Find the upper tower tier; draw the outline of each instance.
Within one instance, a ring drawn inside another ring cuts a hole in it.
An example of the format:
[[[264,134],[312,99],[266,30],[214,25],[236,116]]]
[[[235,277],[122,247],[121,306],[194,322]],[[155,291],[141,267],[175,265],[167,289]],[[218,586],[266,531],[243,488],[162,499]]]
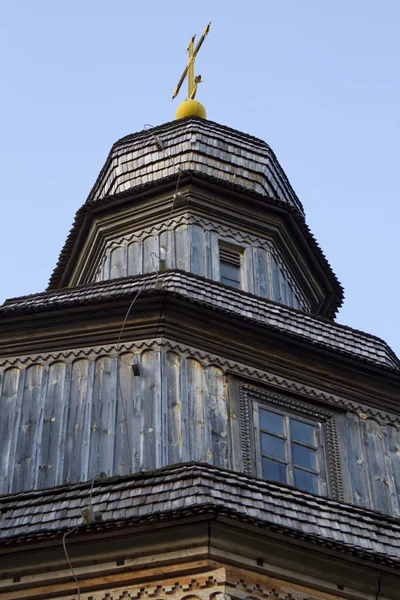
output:
[[[50,281],[49,290],[163,270],[180,269],[313,314],[333,318],[342,301],[342,289],[306,224],[302,205],[270,147],[261,140],[207,120],[194,117],[188,117],[125,137],[114,144],[86,202],[78,212],[75,222]]]

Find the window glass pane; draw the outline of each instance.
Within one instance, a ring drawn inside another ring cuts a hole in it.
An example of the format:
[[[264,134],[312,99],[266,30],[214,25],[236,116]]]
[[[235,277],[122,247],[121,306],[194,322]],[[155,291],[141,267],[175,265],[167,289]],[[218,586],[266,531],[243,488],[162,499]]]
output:
[[[225,278],[230,279],[235,281],[239,281],[240,279],[240,269],[237,267],[228,264],[221,261],[220,266],[220,279]]]
[[[221,283],[235,288],[240,289],[240,282],[223,277],[220,278]]]
[[[271,435],[265,433],[261,433],[261,445],[262,453],[268,454],[282,459],[286,459],[285,445],[285,441],[281,439]]]
[[[279,482],[283,483],[287,483],[286,472],[286,465],[264,457],[262,457],[262,471],[263,477]]]
[[[307,491],[314,493],[319,493],[318,484],[318,476],[301,470],[302,469],[295,468],[293,469],[294,475],[294,485],[298,488],[302,490]]]
[[[290,431],[292,439],[298,441],[315,446],[315,427],[311,425],[292,419],[290,419]]]
[[[284,421],[282,416],[277,414],[276,413],[261,409],[259,412],[260,425],[261,429],[264,429],[284,436]]]
[[[316,470],[316,451],[310,448],[305,447],[299,445],[295,443],[292,443],[292,456],[293,464]]]

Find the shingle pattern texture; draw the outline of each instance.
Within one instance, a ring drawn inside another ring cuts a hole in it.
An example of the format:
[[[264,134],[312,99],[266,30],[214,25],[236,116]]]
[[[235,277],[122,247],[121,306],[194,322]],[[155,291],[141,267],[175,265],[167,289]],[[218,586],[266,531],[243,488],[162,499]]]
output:
[[[266,143],[256,138],[210,121],[193,117],[165,124],[159,127],[127,136],[114,144],[103,168],[88,198],[89,202],[125,191],[131,188],[173,175],[178,170],[196,172],[232,182],[261,194],[274,197],[296,208],[299,212],[303,213],[303,208],[273,152]],[[165,150],[160,149],[160,143]]]
[[[206,464],[188,463],[184,465],[169,467],[148,473],[107,479],[93,482],[91,502],[94,511],[102,514],[101,522],[86,526],[92,530],[113,527],[125,527],[136,520],[153,520],[214,510],[229,516],[265,526],[281,533],[332,547],[345,552],[391,564],[400,564],[400,521],[377,513],[309,494],[289,487],[222,470]],[[40,538],[54,537],[71,528],[82,524],[81,508],[88,506],[91,482],[82,483],[0,497],[0,506],[2,517],[0,521],[0,545],[28,542]]]
[[[307,314],[229,287],[224,285],[184,271],[169,271],[159,276],[153,275],[123,278],[63,290],[7,300],[0,308],[0,319],[18,313],[39,312],[64,308],[102,301],[109,299],[133,295],[140,287],[142,295],[156,292],[169,293],[197,302],[213,309],[235,314],[239,316],[262,324],[277,331],[311,344],[394,370],[400,370],[400,361],[386,343],[378,338],[347,327],[333,323],[329,320]]]

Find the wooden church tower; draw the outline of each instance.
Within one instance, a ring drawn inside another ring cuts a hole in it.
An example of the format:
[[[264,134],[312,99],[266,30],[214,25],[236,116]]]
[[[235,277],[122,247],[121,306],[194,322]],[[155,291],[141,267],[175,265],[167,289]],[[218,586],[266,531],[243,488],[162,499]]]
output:
[[[205,111],[194,98],[199,78],[194,76],[193,62],[204,35],[195,49],[191,40],[188,65],[189,93],[175,121],[125,137],[115,143],[86,202],[78,212],[46,292],[5,301],[0,312],[0,599],[130,600],[396,600],[400,593],[400,362],[386,344],[378,338],[335,323],[334,318],[343,296],[342,288],[306,224],[303,207],[270,147],[263,141],[205,119]]]

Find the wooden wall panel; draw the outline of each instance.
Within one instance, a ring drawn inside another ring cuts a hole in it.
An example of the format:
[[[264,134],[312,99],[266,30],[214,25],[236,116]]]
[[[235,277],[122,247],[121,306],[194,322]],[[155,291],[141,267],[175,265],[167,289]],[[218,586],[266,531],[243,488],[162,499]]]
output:
[[[140,241],[129,243],[127,250],[127,276],[142,274],[143,272],[143,243]]]
[[[378,423],[372,419],[360,420],[361,429],[365,451],[367,469],[371,499],[371,505],[376,510],[389,514],[392,512],[391,500],[389,490],[389,481],[384,449],[382,432]]]
[[[387,425],[382,427],[383,436],[384,454],[386,460],[388,479],[388,484],[392,507],[393,515],[400,516],[400,431],[393,426]]]
[[[115,426],[116,392],[116,359],[112,359],[107,356],[103,356],[96,359],[93,386],[93,394],[91,416],[91,430],[90,445],[88,477],[90,478],[102,472],[111,475],[113,471],[113,459]]]
[[[141,425],[140,429],[141,447],[140,454],[141,458],[140,463],[140,468],[149,470],[161,466],[158,462],[157,457],[157,433],[159,430],[159,424],[157,420],[159,411],[156,406],[156,400],[159,396],[159,390],[156,390],[156,379],[155,375],[156,363],[156,358],[154,350],[147,350],[141,354],[141,399],[142,405],[140,413]]]
[[[66,435],[63,480],[69,482],[84,480],[88,477],[89,448],[89,444],[91,432],[91,401],[92,395],[89,393],[91,389],[90,372],[90,364],[88,359],[80,359],[73,362],[71,369],[71,382],[69,394],[69,401],[67,422],[66,429]]]
[[[228,424],[226,390],[223,371],[219,367],[211,365],[205,371],[204,399],[205,415],[205,429],[209,443],[207,445],[211,450],[213,464],[224,469],[228,468]]]
[[[206,275],[205,266],[205,232],[200,226],[196,225],[192,225],[190,228],[191,239],[190,250],[190,271],[195,274],[199,275],[204,276]]]
[[[48,376],[46,395],[42,414],[41,439],[38,480],[38,487],[42,488],[56,485],[61,482],[62,478],[60,473],[61,445],[65,440],[65,435],[63,435],[64,417],[64,388],[66,372],[66,365],[62,362],[56,362],[50,365]]]
[[[1,446],[0,457],[0,494],[11,492],[14,470],[15,447],[20,417],[20,411],[21,407],[18,401],[18,393],[21,371],[19,368],[9,368],[1,373],[0,416],[0,442]]]
[[[365,451],[360,428],[360,421],[357,415],[349,413],[346,420],[346,446],[347,462],[352,489],[351,502],[354,504],[366,507],[371,508],[370,494]]]
[[[168,351],[165,357],[165,374],[167,382],[167,399],[168,421],[168,438],[167,442],[168,446],[167,458],[168,464],[174,464],[182,461],[182,413],[181,378],[182,374],[181,365],[182,360],[179,354]]]
[[[186,362],[187,364],[187,394],[188,416],[187,426],[188,428],[187,434],[188,440],[188,453],[192,460],[209,462],[210,458],[211,450],[206,448],[205,437],[205,423],[203,387],[203,369],[200,362],[192,358],[188,358]]]
[[[159,267],[159,241],[158,236],[147,236],[143,241],[143,273],[152,273],[156,271]]]
[[[110,263],[111,263],[110,278],[117,278],[122,277],[127,275],[127,250],[126,246],[114,248],[111,252]]]

